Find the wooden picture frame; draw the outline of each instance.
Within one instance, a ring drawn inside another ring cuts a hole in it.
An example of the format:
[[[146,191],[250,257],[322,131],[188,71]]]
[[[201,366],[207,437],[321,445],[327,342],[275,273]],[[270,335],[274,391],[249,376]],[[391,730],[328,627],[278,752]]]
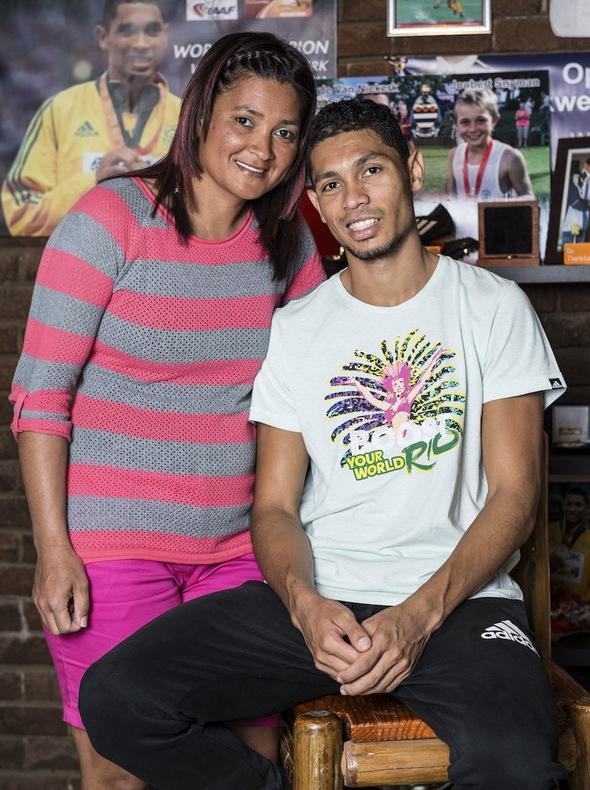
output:
[[[552,180],[550,215],[545,260],[547,264],[564,264],[564,243],[590,243],[590,180],[584,189],[580,188],[579,181],[587,159],[590,159],[590,137],[559,138],[555,169]],[[579,228],[579,233],[571,232]],[[586,178],[590,179],[590,172]]]
[[[538,201],[522,200],[478,202],[478,220],[479,252],[478,265],[485,267],[519,267],[539,265],[539,206]]]
[[[492,34],[491,18],[491,0],[410,0],[388,0],[387,35],[391,37],[402,36],[414,36]]]

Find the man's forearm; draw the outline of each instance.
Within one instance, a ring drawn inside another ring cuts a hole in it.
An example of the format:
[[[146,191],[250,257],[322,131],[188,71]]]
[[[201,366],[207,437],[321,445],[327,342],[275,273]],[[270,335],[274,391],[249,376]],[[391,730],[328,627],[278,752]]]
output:
[[[358,660],[362,653],[371,647],[371,639],[350,610],[340,602],[325,598],[315,591],[313,561],[310,546],[296,511],[285,510],[278,506],[268,505],[253,508],[252,531],[254,548],[259,565],[271,588],[278,595],[289,612],[293,624],[301,633],[313,657],[316,668],[335,678],[345,669]]]
[[[263,508],[254,507],[252,514],[252,537],[255,554],[261,570],[272,589],[280,598],[290,613],[292,618],[297,619],[297,610],[302,604],[302,599],[315,594],[313,560],[309,542],[297,515],[278,508],[267,506]]]
[[[489,581],[517,549],[521,547],[530,534],[534,525],[537,501],[537,490],[533,484],[525,497],[516,487],[509,490],[499,490],[489,497],[484,507],[465,533],[448,559],[437,572],[405,602],[425,617],[430,631],[436,630],[454,609]]]

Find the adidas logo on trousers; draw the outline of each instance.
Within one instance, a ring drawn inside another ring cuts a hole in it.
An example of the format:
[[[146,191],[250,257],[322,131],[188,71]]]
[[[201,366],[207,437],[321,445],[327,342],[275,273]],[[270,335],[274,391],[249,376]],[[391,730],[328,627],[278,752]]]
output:
[[[531,641],[526,634],[509,620],[505,620],[490,627],[485,629],[481,636],[484,639],[498,639],[514,641],[527,647],[538,655],[538,652]]]

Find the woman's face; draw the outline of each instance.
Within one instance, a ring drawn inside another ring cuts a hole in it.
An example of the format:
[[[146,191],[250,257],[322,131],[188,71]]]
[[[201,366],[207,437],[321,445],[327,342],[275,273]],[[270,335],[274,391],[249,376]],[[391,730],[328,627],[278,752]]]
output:
[[[395,395],[400,396],[404,393],[405,389],[405,384],[403,378],[396,378],[392,384],[392,390]]]
[[[207,138],[200,141],[199,154],[203,170],[202,183],[207,189],[207,199],[236,203],[254,200],[271,190],[282,181],[298,152],[301,121],[300,103],[295,89],[292,85],[247,75],[215,99]]]

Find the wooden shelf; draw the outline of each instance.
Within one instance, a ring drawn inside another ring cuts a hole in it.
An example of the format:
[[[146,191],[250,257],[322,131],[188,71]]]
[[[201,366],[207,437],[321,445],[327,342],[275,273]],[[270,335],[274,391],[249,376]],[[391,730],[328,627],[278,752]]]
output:
[[[590,265],[541,265],[526,267],[484,267],[489,271],[518,283],[527,284],[545,284],[590,283]],[[346,266],[346,261],[329,258],[323,260],[325,271],[329,277]]]
[[[519,283],[558,284],[590,282],[590,265],[578,265],[574,266],[562,265],[540,265],[529,267],[496,267],[488,269],[496,274]]]

